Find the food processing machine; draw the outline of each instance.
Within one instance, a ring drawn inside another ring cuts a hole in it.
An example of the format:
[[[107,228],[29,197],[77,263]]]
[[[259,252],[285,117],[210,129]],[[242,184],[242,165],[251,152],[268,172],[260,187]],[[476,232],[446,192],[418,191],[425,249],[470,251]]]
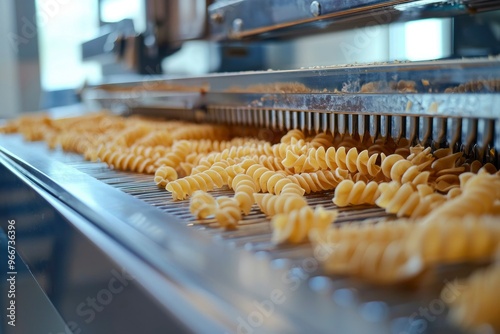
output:
[[[111,170],[103,163],[89,162],[74,154],[51,150],[42,142],[26,143],[20,135],[0,135],[0,155],[2,247],[7,248],[9,226],[15,226],[15,267],[1,275],[16,276],[16,327],[9,326],[3,316],[2,329],[8,333],[158,333],[162,332],[231,333],[463,333],[446,320],[446,309],[439,299],[441,287],[469,274],[477,265],[464,264],[436,266],[418,287],[378,286],[353,278],[325,274],[309,244],[275,246],[271,241],[270,220],[254,208],[236,230],[225,231],[212,224],[196,224],[187,201],[172,201],[169,195],[154,184],[152,176]],[[403,140],[434,148],[451,147],[469,157],[500,167],[500,112],[500,57],[484,57],[415,62],[397,62],[320,66],[295,70],[224,73],[178,78],[151,76],[135,80],[105,83],[85,88],[82,96],[85,106],[77,109],[66,108],[50,111],[55,118],[76,115],[89,110],[108,109],[117,113],[259,127],[263,138],[272,139],[275,131],[298,128],[307,131],[324,132],[386,142]],[[287,38],[328,30],[345,29],[379,18],[385,24],[419,18],[470,15],[499,8],[497,1],[256,1],[186,1],[198,11],[183,11],[180,1],[166,2],[169,15],[158,15],[142,35],[121,36],[106,52],[126,54],[127,42],[141,55],[151,55],[151,49],[156,47],[162,57],[173,52],[183,40],[207,38],[225,43]],[[341,209],[336,223],[391,217],[380,208],[361,206]],[[192,21],[169,19],[187,12],[199,14],[197,29],[177,34],[164,33]],[[333,207],[332,192],[307,195],[308,203]],[[153,35],[154,44],[130,43],[132,38],[147,39]],[[147,1],[148,6],[158,6],[162,1]],[[223,188],[216,194],[229,194]]]

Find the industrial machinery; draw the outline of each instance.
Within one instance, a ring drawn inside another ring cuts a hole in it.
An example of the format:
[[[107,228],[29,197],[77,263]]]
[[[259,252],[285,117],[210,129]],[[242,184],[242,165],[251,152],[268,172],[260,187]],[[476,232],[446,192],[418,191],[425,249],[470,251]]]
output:
[[[49,150],[44,143],[27,143],[18,135],[0,135],[0,155],[2,248],[6,244],[8,227],[15,221],[17,258],[16,262],[18,315],[16,329],[3,322],[3,330],[24,333],[39,332],[66,333],[159,332],[234,333],[463,333],[446,320],[446,309],[438,294],[443,286],[469,274],[475,266],[465,264],[437,266],[418,289],[371,285],[356,279],[324,274],[309,244],[277,246],[272,243],[269,219],[256,211],[247,216],[237,230],[227,230],[196,223],[186,201],[173,201],[153,183],[152,176],[111,170],[103,163],[88,162],[78,155]],[[115,112],[211,123],[257,126],[265,133],[293,129],[396,142],[401,140],[434,148],[449,147],[470,157],[500,167],[500,93],[500,58],[491,57],[415,62],[398,62],[321,66],[294,70],[218,73],[198,77],[168,78],[153,76],[133,81],[108,83],[88,87],[83,91],[84,110],[108,109]],[[207,9],[188,13],[204,13],[196,31],[183,30],[186,20],[172,21],[170,16],[158,18],[140,38],[145,41],[150,33],[156,42],[147,47],[165,48],[164,57],[186,39],[211,38],[223,42],[289,38],[325,29],[343,29],[378,18],[387,23],[418,18],[467,15],[499,8],[497,1],[274,1],[247,0],[239,1],[187,1],[191,7]],[[389,217],[383,210],[368,206],[342,208],[337,223]],[[309,203],[332,207],[332,192],[307,195]],[[83,112],[68,108],[52,111],[55,118]],[[164,1],[183,13],[180,1]],[[128,36],[116,39],[124,49]],[[165,31],[179,31],[175,37]],[[223,188],[218,194],[231,193]]]

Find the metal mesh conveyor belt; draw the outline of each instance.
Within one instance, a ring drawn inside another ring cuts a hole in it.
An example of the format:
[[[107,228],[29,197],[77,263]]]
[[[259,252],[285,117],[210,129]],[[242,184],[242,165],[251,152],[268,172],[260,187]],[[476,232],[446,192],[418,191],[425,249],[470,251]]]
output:
[[[189,211],[189,200],[177,201],[172,200],[170,193],[158,187],[153,181],[154,176],[113,170],[109,169],[104,163],[96,163],[84,161],[75,161],[67,164],[68,165],[128,194],[156,207],[165,212],[176,216],[186,222],[187,225],[204,230],[215,237],[223,239],[235,246],[254,251],[269,251],[274,258],[284,256],[287,251],[281,247],[277,247],[271,243],[271,233],[270,220],[254,205],[249,216],[244,216],[237,230],[225,230],[218,227],[214,219],[197,220]],[[341,208],[336,223],[341,223],[369,219],[377,220],[392,216],[387,214],[381,208],[369,206],[358,206]],[[312,206],[321,205],[328,209],[334,208],[332,201],[334,191],[326,191],[321,193],[314,193],[306,195],[307,202]],[[209,192],[215,196],[232,196],[235,192],[226,188]],[[289,250],[297,256],[295,247],[291,246]],[[311,248],[307,245],[297,247],[303,250]],[[302,257],[310,255],[307,251]]]
[[[174,216],[189,229],[197,229],[212,236],[213,242],[224,243],[229,251],[234,248],[247,250],[257,258],[267,259],[278,276],[284,271],[300,279],[307,284],[309,293],[316,293],[321,299],[325,298],[342,308],[351,309],[353,314],[370,323],[378,329],[391,328],[394,333],[406,332],[411,333],[416,323],[408,321],[415,312],[419,315],[416,319],[426,326],[424,333],[462,333],[458,329],[452,328],[446,320],[446,309],[438,296],[444,284],[466,276],[479,265],[460,264],[435,266],[416,287],[409,289],[399,286],[375,286],[355,278],[336,275],[326,275],[318,264],[311,270],[307,270],[308,261],[314,260],[314,253],[310,244],[288,245],[275,246],[271,241],[272,230],[269,221],[255,205],[252,209],[251,214],[245,217],[236,230],[226,231],[218,227],[214,221],[209,219],[198,223],[189,211],[189,201],[173,201],[167,191],[156,186],[152,175],[138,174],[110,169],[106,164],[86,161],[80,156],[59,151],[49,151],[43,143],[23,143],[25,147],[43,152],[47,157],[93,178],[140,200],[166,213],[165,224],[177,224],[178,222],[168,221],[169,217]],[[364,220],[379,220],[392,217],[379,208],[371,206],[357,206],[341,209],[336,224]],[[322,205],[326,208],[334,208],[332,201],[333,191],[307,195],[306,199],[310,205]],[[429,309],[430,305],[439,306],[439,314],[431,314],[432,322],[418,313],[422,307]],[[301,310],[311,300],[302,293],[293,298],[300,299]],[[215,196],[232,195],[232,190],[222,189],[212,192]],[[353,319],[345,319],[346,324],[353,325]],[[334,310],[325,309],[324,312],[339,312]]]
[[[152,175],[139,174],[109,169],[106,164],[85,161],[75,155],[75,159],[65,160],[66,164],[100,181],[139,199],[167,213],[178,217],[191,228],[200,229],[213,236],[214,240],[224,242],[231,247],[243,248],[257,255],[263,253],[279,268],[291,268],[291,272],[296,275],[307,275],[312,289],[320,293],[329,293],[330,289],[334,290],[332,298],[347,307],[355,307],[362,316],[375,317],[372,321],[389,320],[395,328],[405,329],[408,323],[407,317],[436,301],[442,286],[456,278],[468,275],[475,266],[461,264],[435,267],[431,276],[416,289],[408,289],[397,287],[374,286],[350,277],[325,275],[319,267],[312,272],[305,273],[302,265],[306,259],[313,259],[313,250],[309,244],[275,246],[271,241],[271,229],[268,218],[254,205],[250,214],[241,221],[238,229],[227,231],[217,227],[213,218],[198,222],[189,211],[189,200],[173,201],[169,193],[155,185]],[[364,220],[377,221],[392,217],[382,209],[371,206],[355,206],[341,209],[335,224]],[[458,329],[450,327],[445,318],[445,313],[441,312],[438,316],[432,315],[433,320],[426,323],[428,333],[445,331],[449,333],[462,333]],[[333,191],[306,195],[307,202],[312,205],[322,205],[326,208],[334,208],[332,201]],[[233,190],[221,189],[211,192],[215,196],[232,196]]]

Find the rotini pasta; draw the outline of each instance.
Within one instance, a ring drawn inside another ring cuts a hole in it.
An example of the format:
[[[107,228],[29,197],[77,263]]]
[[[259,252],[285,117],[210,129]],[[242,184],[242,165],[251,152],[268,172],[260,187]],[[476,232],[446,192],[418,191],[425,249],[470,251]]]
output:
[[[253,179],[249,175],[243,174],[238,174],[233,178],[232,183],[232,188],[234,189],[235,193],[234,197],[244,215],[249,215],[251,208],[255,201],[253,194],[257,191],[257,187]]]
[[[329,255],[323,263],[324,270],[331,273],[357,276],[379,284],[391,284],[411,279],[420,274],[423,270],[423,265],[419,258],[414,256],[410,256],[405,250],[403,240],[394,240],[389,242],[369,241],[353,242],[349,240],[343,240],[329,248]],[[315,247],[329,247],[324,245],[318,245]]]
[[[468,215],[460,218],[449,218],[431,221],[425,224],[417,224],[413,234],[407,245],[409,251],[415,254],[419,254],[426,264],[435,263],[454,262],[484,260],[492,257],[497,247],[500,243],[500,227],[498,224],[499,216],[480,216]]]
[[[424,268],[423,263],[418,256],[410,256],[405,247],[405,242],[415,228],[415,224],[407,220],[399,220],[376,223],[359,223],[345,224],[330,227],[326,233],[320,233],[313,231],[310,236],[315,245],[315,253],[320,254],[325,270],[330,273],[358,276],[375,283],[387,284],[404,281],[416,277]]]
[[[487,173],[479,174],[462,174],[461,180],[463,184],[461,194],[441,205],[430,213],[425,219],[425,222],[430,222],[442,219],[446,217],[446,219],[454,217],[463,217],[467,215],[479,215],[493,213],[496,207],[495,204],[500,198],[500,175],[491,175]]]
[[[397,214],[398,217],[407,216],[414,218],[423,216],[427,214],[441,203],[445,202],[447,198],[445,196],[433,193],[433,189],[426,185],[418,185],[415,187],[412,183],[407,183],[402,185],[395,181],[388,183],[383,183],[379,185],[380,195],[375,202],[378,206],[385,209],[389,213]]]
[[[427,184],[429,180],[430,172],[428,171],[422,171],[430,165],[431,161],[425,162],[419,165],[414,165],[412,162],[405,159],[402,156],[395,154],[386,157],[382,163],[381,167],[384,175],[389,179],[398,182],[402,184],[407,183],[413,183],[414,185],[423,184]]]
[[[305,193],[316,192],[326,190],[330,190],[334,189],[346,176],[341,175],[328,170],[321,170],[311,173],[304,173],[292,175],[287,176],[287,179],[298,185],[305,190]]]
[[[213,166],[212,168],[198,174],[192,175],[170,182],[166,186],[166,190],[172,193],[172,198],[176,200],[181,200],[186,198],[191,195],[194,191],[199,190],[207,191],[222,187],[223,185],[227,185],[228,179],[228,175],[225,169],[219,166]]]
[[[337,211],[333,210],[326,210],[319,206],[313,210],[310,206],[305,206],[299,209],[295,210],[288,213],[278,214],[273,217],[271,223],[273,230],[272,242],[279,244],[286,242],[295,243],[299,243],[307,239],[311,229],[318,229],[323,232],[337,217]]]
[[[339,207],[342,207],[350,205],[369,204],[375,204],[375,200],[377,199],[380,194],[377,183],[373,181],[367,184],[363,181],[359,181],[355,183],[350,180],[343,180],[338,185],[335,190],[335,195],[333,199],[333,203]]]
[[[268,192],[274,194],[279,194],[285,185],[292,182],[291,180],[287,179],[286,174],[282,172],[278,171],[279,172],[272,171],[265,167],[259,164],[254,164],[246,169],[246,174],[252,177],[255,183],[260,188],[257,188],[263,192]]]
[[[154,160],[140,156],[135,155],[130,153],[122,152],[115,150],[106,149],[102,148],[98,153],[99,158],[109,166],[113,168],[125,171],[133,171],[135,172],[151,174],[155,171]]]
[[[194,192],[190,200],[190,211],[193,215],[199,219],[203,219],[215,214],[218,204],[213,196],[203,191],[199,190]]]
[[[177,180],[178,176],[178,175],[175,169],[169,166],[167,166],[163,165],[158,168],[155,173],[154,181],[159,187],[163,187],[163,188],[171,181]]]
[[[448,317],[451,322],[469,330],[475,330],[486,324],[492,326],[495,331],[500,330],[500,319],[498,316],[498,301],[500,298],[500,265],[496,264],[488,268],[479,270],[475,272],[469,277],[458,284],[460,287],[460,291],[450,291],[450,286],[445,286],[441,293],[441,298],[450,305],[450,311]],[[449,297],[454,295],[454,299]]]
[[[216,199],[218,205],[215,211],[215,218],[221,227],[227,229],[235,229],[241,219],[241,211],[238,203],[236,199],[227,197],[226,196],[222,196]]]
[[[271,217],[277,214],[284,213],[288,213],[294,210],[298,210],[308,205],[304,197],[293,194],[283,194],[277,195],[269,194],[255,193],[254,195],[255,201],[263,213]]]

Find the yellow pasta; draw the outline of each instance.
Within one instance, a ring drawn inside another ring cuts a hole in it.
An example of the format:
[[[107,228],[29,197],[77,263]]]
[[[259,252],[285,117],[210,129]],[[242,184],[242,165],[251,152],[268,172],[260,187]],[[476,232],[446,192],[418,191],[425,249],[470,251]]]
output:
[[[241,219],[241,211],[238,203],[236,199],[227,197],[226,196],[222,196],[218,198],[217,197],[216,201],[218,205],[215,211],[215,218],[221,227],[227,229],[235,229]]]
[[[402,156],[395,154],[386,157],[382,163],[381,167],[383,172],[385,176],[392,180],[403,184],[406,183],[413,183],[414,185],[423,184],[427,184],[429,179],[430,173],[429,171],[422,171],[429,166],[431,161],[425,162],[419,165],[415,165],[411,162],[405,159]]]
[[[171,167],[175,169],[180,165],[180,163],[184,161],[186,157],[190,152],[191,146],[188,140],[181,140],[180,141],[176,141],[172,147],[172,151],[167,153],[166,155],[156,160],[155,165],[159,166],[163,165]]]
[[[295,210],[288,213],[278,214],[273,217],[271,223],[273,231],[272,241],[277,244],[288,242],[293,243],[299,243],[307,239],[311,229],[318,229],[323,232],[337,217],[337,211],[333,210],[326,210],[319,206],[314,210],[310,206],[305,206],[299,209]]]
[[[328,170],[321,170],[316,172],[310,173],[304,173],[292,175],[287,176],[287,179],[298,185],[304,189],[305,193],[316,192],[326,190],[331,190],[335,188],[344,178],[343,176]]]
[[[500,299],[500,265],[496,264],[488,268],[477,270],[468,278],[459,282],[458,286],[460,287],[458,291],[452,291],[450,286],[445,286],[441,293],[441,299],[450,304],[450,311],[448,317],[453,323],[473,331],[480,328],[483,325],[490,325],[495,331],[500,331],[500,319],[498,316],[498,302]]]
[[[379,175],[381,168],[376,162],[380,154],[372,154],[370,157],[368,150],[364,150],[359,153],[356,159],[356,169],[360,174],[364,175],[368,175],[372,177],[376,177]],[[352,149],[348,151],[353,150],[356,154],[358,150]]]
[[[118,150],[106,149],[102,148],[98,153],[100,160],[104,162],[109,166],[113,168],[125,171],[132,171],[142,173],[146,173],[151,174],[155,171],[154,160],[140,156],[125,152],[122,152]]]
[[[418,185],[415,187],[412,183],[407,183],[402,185],[395,181],[388,183],[383,183],[379,185],[380,195],[375,202],[379,207],[386,209],[386,212],[397,214],[398,217],[407,216],[414,218],[423,216],[429,213],[434,208],[447,200],[445,196],[433,193],[433,189],[426,185]]]
[[[375,200],[377,199],[380,194],[377,183],[373,181],[368,183],[368,184],[362,181],[354,182],[350,180],[343,180],[338,185],[335,190],[335,195],[333,199],[333,203],[338,206],[342,207],[350,205],[369,204],[375,204]]]
[[[203,191],[199,190],[194,192],[190,200],[190,211],[193,215],[199,219],[203,219],[208,217],[214,215],[218,204],[213,196]]]
[[[320,133],[316,135],[315,135],[313,139],[310,142],[311,146],[315,148],[323,147],[327,148],[333,146],[333,137],[331,134],[325,133]]]
[[[166,186],[166,190],[172,193],[172,198],[176,200],[181,200],[186,198],[191,195],[194,191],[199,190],[207,191],[222,187],[223,185],[227,185],[228,179],[228,175],[224,167],[214,166],[209,169],[198,174],[192,175],[170,182]]]
[[[254,195],[255,201],[263,213],[264,213],[268,216],[273,216],[277,214],[284,213],[288,213],[294,210],[300,209],[307,206],[307,202],[304,197],[300,195],[292,194],[283,194],[277,195],[269,194],[255,193]]]
[[[464,217],[449,218],[445,216],[441,219],[417,224],[413,234],[407,245],[409,251],[414,254],[419,254],[426,263],[432,263],[455,262],[477,260],[486,260],[492,257],[498,245],[500,245],[500,235],[499,216],[481,216],[467,215]]]
[[[461,194],[441,205],[425,218],[425,222],[431,222],[435,220],[439,220],[444,218],[459,217],[463,217],[467,215],[479,215],[493,213],[496,207],[495,203],[500,200],[500,175],[483,173],[479,174],[462,174],[463,185]]]
[[[255,201],[253,195],[257,190],[257,186],[254,181],[249,175],[243,174],[238,174],[233,178],[232,183],[232,188],[234,189],[235,193],[234,197],[244,215],[249,215],[251,208]]]
[[[399,220],[379,223],[353,223],[330,227],[326,233],[312,233],[311,238],[315,245],[315,253],[320,255],[325,269],[328,273],[358,276],[375,283],[390,284],[410,279],[421,273],[424,268],[423,263],[418,256],[410,256],[405,247],[405,242],[414,229],[414,223]]]
[[[295,129],[291,129],[293,130],[288,131],[288,133],[281,138],[281,143],[288,144],[289,144],[293,141],[303,140],[305,139],[305,135],[301,130]]]
[[[154,182],[160,187],[164,187],[171,181],[177,180],[178,176],[178,175],[175,169],[169,166],[162,165],[155,172]]]
[[[268,192],[274,194],[279,194],[284,186],[289,183],[293,182],[287,178],[285,173],[279,171],[277,172],[271,170],[259,164],[252,165],[246,170],[246,174],[252,177],[255,183],[260,188],[257,188],[263,192]]]
[[[432,162],[434,159],[434,157],[431,152],[431,148],[429,147],[424,149],[424,147],[420,146],[410,147],[410,154],[406,159],[411,162],[415,165],[420,165],[424,163]]]

